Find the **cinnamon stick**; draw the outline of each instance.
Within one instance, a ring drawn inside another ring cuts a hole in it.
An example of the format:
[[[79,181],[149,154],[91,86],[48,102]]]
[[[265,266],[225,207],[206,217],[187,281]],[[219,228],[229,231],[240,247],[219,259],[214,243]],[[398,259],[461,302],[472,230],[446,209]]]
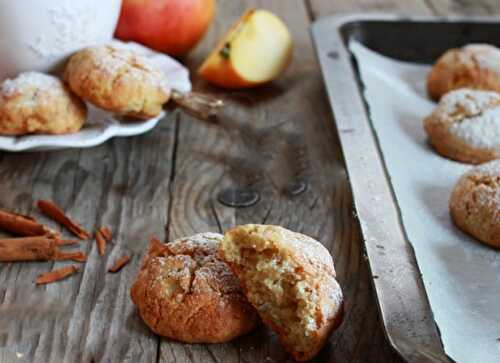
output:
[[[157,238],[151,235],[150,240],[148,255],[151,256],[161,256],[168,248]]]
[[[63,211],[57,205],[50,201],[46,200],[39,200],[37,204],[41,212],[47,216],[60,224],[66,228],[70,231],[76,236],[81,239],[86,240],[90,239],[90,235],[78,224],[65,215]]]
[[[111,242],[112,240],[112,234],[108,227],[100,227],[98,231],[100,232],[102,236],[106,239],[107,242]]]
[[[98,230],[95,234],[96,242],[99,254],[102,256],[105,254],[106,246],[106,241],[100,231]]]
[[[63,279],[71,275],[76,273],[78,270],[77,266],[72,265],[68,266],[54,270],[44,273],[41,274],[37,277],[36,282],[37,285],[46,284],[58,281]]]
[[[79,242],[76,240],[69,240],[59,239],[55,239],[56,244],[59,246],[64,246],[77,244]]]
[[[44,225],[37,222],[34,218],[27,216],[10,212],[0,208],[0,229],[14,234],[18,236],[26,237],[35,236],[49,236],[58,237],[59,233]]]
[[[4,239],[0,239],[0,262],[38,261],[61,260],[73,260],[79,262],[86,262],[86,256],[82,251],[64,252],[59,250],[59,241],[45,236],[38,236],[36,237],[28,237]]]
[[[108,269],[108,272],[113,273],[119,272],[130,260],[130,258],[129,257],[125,255],[116,261],[114,265]]]
[[[54,239],[42,236],[36,237],[13,238],[9,239],[0,239],[0,262],[32,261],[46,261],[55,259],[58,249],[57,245]]]
[[[57,251],[54,259],[57,260],[72,260],[76,262],[82,262],[82,263],[87,261],[87,258],[86,254],[80,251],[66,252],[61,251]]]

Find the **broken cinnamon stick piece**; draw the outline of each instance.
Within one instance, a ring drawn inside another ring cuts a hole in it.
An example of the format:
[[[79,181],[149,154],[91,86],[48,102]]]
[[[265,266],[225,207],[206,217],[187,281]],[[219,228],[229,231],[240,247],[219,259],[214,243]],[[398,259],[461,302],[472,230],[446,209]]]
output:
[[[78,270],[77,266],[72,265],[68,266],[54,270],[44,273],[41,274],[37,277],[36,282],[37,285],[46,284],[58,281],[63,279],[71,275],[76,273]]]
[[[0,239],[0,262],[40,261],[59,260],[73,260],[79,262],[86,262],[86,256],[82,251],[64,252],[59,250],[59,241],[45,236],[38,236],[36,237],[28,237],[4,239]]]
[[[102,227],[98,229],[100,230],[99,231],[106,240],[107,242],[111,242],[112,240],[112,234],[110,230],[106,227]]]
[[[129,257],[125,255],[116,261],[114,265],[108,269],[108,272],[113,273],[119,272],[130,260],[130,258]]]
[[[55,240],[44,236],[40,236],[36,237],[13,238],[9,239],[0,239],[0,262],[36,261],[46,261],[55,259],[58,252],[59,251]]]
[[[76,262],[86,262],[87,258],[86,254],[80,251],[67,252],[59,251],[59,249],[56,253],[54,260],[72,260]]]
[[[24,237],[37,236],[47,236],[58,237],[59,233],[44,225],[37,222],[34,218],[20,214],[12,213],[2,209],[0,209],[0,229],[14,234],[18,236]]]
[[[41,212],[47,216],[60,224],[66,228],[70,231],[76,236],[81,239],[86,240],[90,239],[90,235],[78,224],[65,215],[64,213],[57,205],[50,201],[46,200],[39,200],[37,204]]]
[[[79,242],[76,240],[69,240],[59,239],[55,239],[56,244],[59,246],[64,246],[77,244]]]
[[[76,262],[86,263],[85,262],[87,261],[87,257],[85,253],[81,252],[75,255],[70,259]]]
[[[100,231],[98,230],[95,234],[96,242],[99,254],[102,256],[105,254],[106,246],[106,241]]]

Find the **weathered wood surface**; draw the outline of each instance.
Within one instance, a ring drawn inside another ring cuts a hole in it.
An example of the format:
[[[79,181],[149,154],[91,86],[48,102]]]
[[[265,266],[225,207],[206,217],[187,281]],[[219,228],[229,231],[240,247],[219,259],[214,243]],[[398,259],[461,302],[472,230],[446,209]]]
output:
[[[137,316],[128,295],[130,284],[136,273],[150,234],[169,239],[204,231],[221,231],[234,224],[249,223],[274,223],[314,236],[322,241],[332,252],[347,301],[346,319],[317,360],[333,362],[397,362],[401,361],[385,341],[377,310],[357,223],[352,208],[352,199],[334,126],[307,29],[311,21],[318,17],[340,12],[380,11],[413,14],[491,14],[500,10],[500,5],[492,0],[473,1],[431,0],[268,0],[219,0],[217,21],[207,37],[187,62],[193,70],[224,30],[249,6],[264,7],[279,13],[290,27],[296,42],[295,61],[285,76],[272,85],[245,92],[223,92],[196,81],[196,89],[220,95],[229,104],[218,125],[201,122],[177,111],[150,134],[128,139],[116,139],[94,149],[74,151],[14,154],[0,153],[0,206],[20,212],[38,214],[32,205],[37,198],[53,199],[91,231],[103,224],[112,228],[116,239],[104,257],[99,257],[94,243],[81,243],[80,249],[89,252],[89,260],[78,275],[56,284],[36,288],[33,282],[38,273],[68,264],[67,262],[8,264],[0,265],[0,362],[238,362],[263,362],[288,360],[273,334],[264,328],[227,345],[185,345],[162,340],[151,334]],[[217,201],[217,193],[227,187],[251,188],[261,193],[261,201],[252,207],[241,209],[227,208]],[[116,275],[106,273],[107,267],[125,252],[131,255],[133,261]],[[308,180],[308,191],[296,196],[290,195],[291,181]]]
[[[34,280],[38,274],[70,263],[60,262],[3,264],[0,268],[0,362],[123,362],[151,362],[156,359],[158,339],[147,330],[138,318],[128,297],[130,284],[137,270],[139,259],[146,245],[146,237],[150,234],[162,234],[167,218],[170,178],[175,131],[175,117],[153,133],[131,139],[117,139],[97,148],[90,150],[43,153],[2,154],[0,164],[0,191],[1,205],[12,210],[39,216],[32,206],[37,198],[53,199],[89,230],[105,225],[111,227],[115,236],[115,243],[110,245],[104,258],[98,255],[95,243],[82,242],[79,248],[88,252],[89,258],[79,274],[59,283],[35,287]],[[126,252],[134,261],[118,274],[107,274],[107,267]],[[18,353],[24,354],[25,359],[16,359]],[[51,222],[40,216],[40,220]]]

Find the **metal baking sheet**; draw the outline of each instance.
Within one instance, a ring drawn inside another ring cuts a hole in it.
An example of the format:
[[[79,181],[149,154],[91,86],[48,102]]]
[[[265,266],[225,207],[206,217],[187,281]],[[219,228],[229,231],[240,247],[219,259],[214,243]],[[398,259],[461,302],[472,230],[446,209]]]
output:
[[[500,348],[497,340],[500,335],[499,304],[494,298],[500,291],[499,253],[481,246],[455,230],[449,219],[447,211],[447,196],[453,185],[453,181],[468,167],[437,157],[426,144],[420,119],[435,106],[425,97],[425,76],[430,64],[447,49],[473,42],[483,42],[498,45],[499,19],[483,18],[466,19],[420,18],[369,16],[336,17],[320,20],[313,28],[313,33],[342,145],[382,316],[390,343],[409,361],[448,361],[445,352],[459,362],[496,362],[500,356]]]

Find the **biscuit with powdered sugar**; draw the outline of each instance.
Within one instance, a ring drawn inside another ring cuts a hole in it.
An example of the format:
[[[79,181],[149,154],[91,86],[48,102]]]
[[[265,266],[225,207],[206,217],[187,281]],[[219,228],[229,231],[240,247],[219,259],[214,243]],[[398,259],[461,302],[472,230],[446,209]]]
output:
[[[455,224],[458,228],[482,242],[496,248],[500,248],[500,160],[496,160],[481,165],[474,168],[462,176],[457,183],[452,193],[450,200],[450,214]]]
[[[106,45],[87,48],[78,52],[71,57],[66,67],[64,77],[72,91],[84,100],[100,108],[123,116],[144,119],[153,118],[161,113],[163,105],[169,100],[171,91],[169,87],[168,80],[164,72],[149,59],[131,50]]]
[[[461,89],[447,93],[440,101],[437,107],[424,121],[424,126],[431,144],[439,154],[448,158],[466,163],[477,164],[495,159],[500,158],[500,94],[492,91],[483,91],[468,89]]]
[[[243,294],[236,277],[229,268],[216,254],[223,236],[215,233],[203,233],[164,244],[152,239],[149,252],[131,289],[131,297],[145,323],[157,334],[179,341],[190,343],[217,343],[226,342],[251,331],[260,319]]]
[[[451,49],[446,52],[436,61],[429,74],[427,80],[427,89],[431,98],[438,100],[449,91],[461,88],[468,88],[495,91],[500,92],[500,49],[490,45],[484,44],[471,44],[460,48]]]
[[[326,342],[330,333],[341,323],[343,314],[343,293],[337,281],[332,258],[327,249],[319,242],[308,236],[290,231],[282,227],[269,225],[246,225],[233,228],[227,232],[221,245],[220,254],[238,277],[248,299],[255,307],[264,322],[276,332],[285,349],[298,361],[305,361],[311,359],[319,352]]]
[[[87,117],[86,105],[74,95],[70,91],[61,80],[53,76],[37,72],[25,72],[12,79],[6,80],[0,84],[0,135],[18,136],[28,134],[52,134],[57,135],[75,133],[81,129]]]

